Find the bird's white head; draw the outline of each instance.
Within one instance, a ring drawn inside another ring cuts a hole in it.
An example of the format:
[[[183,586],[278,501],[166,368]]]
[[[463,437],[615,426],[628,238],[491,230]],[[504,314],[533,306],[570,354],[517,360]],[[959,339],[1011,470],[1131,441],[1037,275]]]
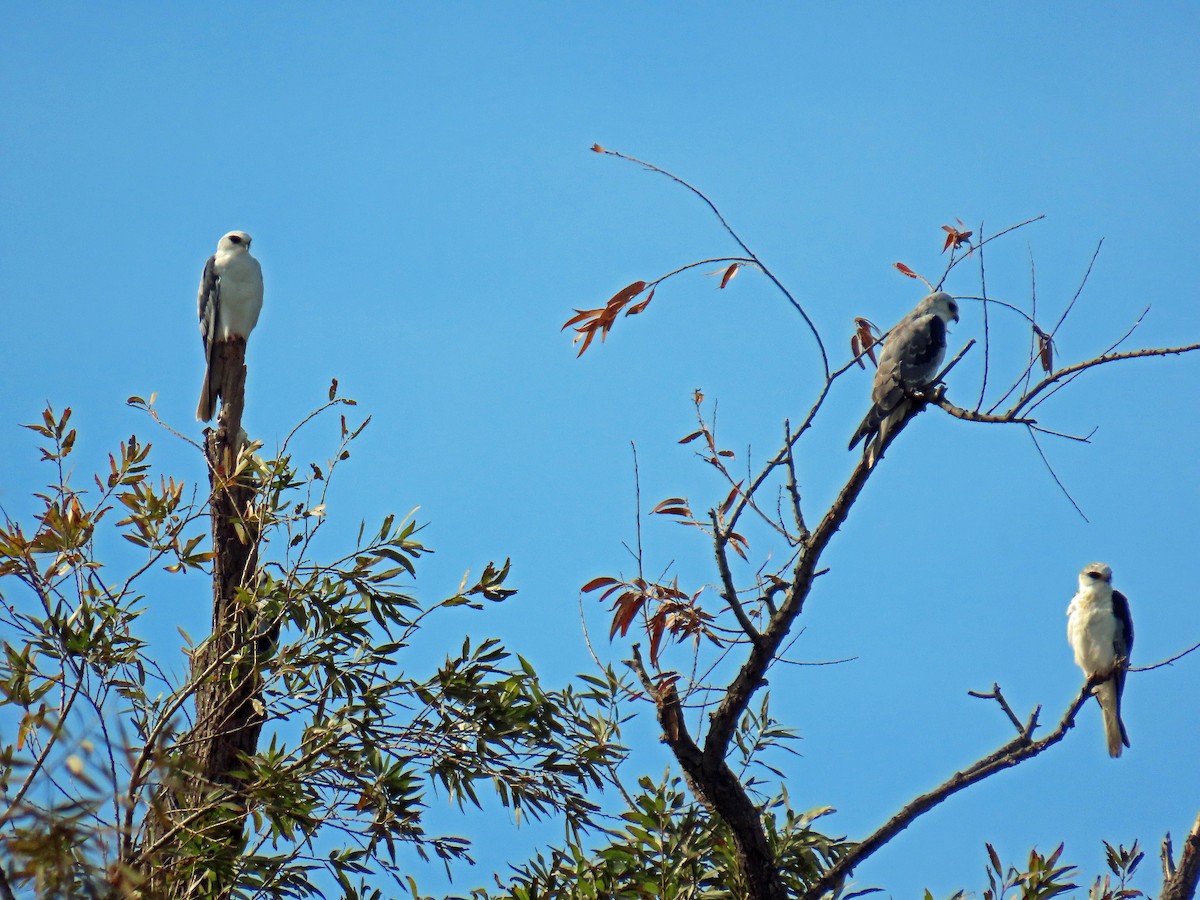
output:
[[[248,233],[241,231],[231,231],[220,238],[217,248],[217,253],[224,254],[244,253],[249,251],[252,239]]]
[[[916,316],[931,314],[937,315],[946,324],[959,321],[959,308],[957,302],[947,293],[939,291],[931,294],[924,298],[918,305],[915,311]]]
[[[1112,571],[1109,565],[1097,562],[1085,566],[1079,574],[1079,585],[1081,590],[1092,588],[1102,585],[1107,585],[1111,588],[1112,576]]]

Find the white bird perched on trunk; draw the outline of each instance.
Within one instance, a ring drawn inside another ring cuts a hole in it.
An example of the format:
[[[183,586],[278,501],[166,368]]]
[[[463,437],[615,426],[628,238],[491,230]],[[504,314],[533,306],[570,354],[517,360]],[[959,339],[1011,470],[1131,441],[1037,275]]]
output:
[[[866,438],[865,452],[870,466],[874,465],[895,428],[903,421],[912,405],[905,391],[926,389],[936,376],[945,354],[947,324],[959,321],[958,305],[950,295],[944,292],[935,292],[926,297],[887,333],[874,380],[872,392],[873,405],[848,444],[851,450],[861,439]]]
[[[220,238],[216,252],[206,263],[198,293],[198,312],[206,365],[205,376],[196,417],[202,421],[210,421],[215,413],[217,400],[220,395],[223,372],[219,371],[220,361],[214,359],[214,346],[219,342],[237,339],[246,340],[257,323],[263,301],[263,282],[260,264],[249,252],[252,237],[243,231],[231,231]]]
[[[1093,689],[1102,711],[1109,755],[1114,758],[1122,755],[1122,746],[1131,746],[1120,713],[1120,705],[1129,657],[1133,643],[1133,627],[1127,597],[1112,588],[1112,570],[1107,564],[1094,563],[1085,567],[1079,575],[1079,589],[1069,605],[1067,634],[1076,662],[1089,680],[1100,678],[1106,679]]]

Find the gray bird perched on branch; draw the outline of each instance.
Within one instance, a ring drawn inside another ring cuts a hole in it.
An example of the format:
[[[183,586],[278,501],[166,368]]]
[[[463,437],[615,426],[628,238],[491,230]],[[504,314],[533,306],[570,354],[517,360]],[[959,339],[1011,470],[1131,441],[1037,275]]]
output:
[[[219,357],[214,357],[214,347],[219,342],[235,339],[246,340],[256,324],[263,304],[263,282],[260,264],[249,252],[252,237],[243,231],[231,231],[220,238],[216,252],[206,263],[198,291],[199,322],[206,363],[205,376],[197,412],[197,420],[210,421],[215,413],[223,376]]]
[[[905,391],[925,389],[936,376],[945,355],[948,323],[959,321],[958,306],[955,300],[946,292],[935,292],[926,297],[891,329],[885,338],[873,384],[872,395],[873,405],[849,442],[850,449],[866,437],[865,453],[872,467],[897,426],[903,421],[912,404]]]
[[[1102,710],[1108,753],[1113,758],[1121,756],[1123,746],[1131,746],[1120,713],[1120,705],[1129,657],[1133,644],[1133,626],[1127,597],[1112,588],[1112,570],[1106,563],[1091,563],[1078,574],[1079,590],[1069,604],[1067,634],[1076,662],[1089,680],[1103,678],[1093,691]]]

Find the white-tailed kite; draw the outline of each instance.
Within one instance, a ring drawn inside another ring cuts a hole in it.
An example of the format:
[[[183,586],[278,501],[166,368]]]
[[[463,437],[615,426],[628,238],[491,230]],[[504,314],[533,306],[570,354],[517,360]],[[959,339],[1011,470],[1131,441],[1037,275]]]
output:
[[[893,429],[903,420],[911,405],[906,391],[926,389],[935,377],[945,355],[947,324],[959,321],[958,305],[950,295],[944,292],[935,292],[924,298],[887,333],[874,379],[872,393],[873,405],[848,444],[851,450],[861,439],[866,438],[865,451],[869,465],[873,466],[888,440]]]
[[[231,231],[220,238],[216,252],[206,263],[198,293],[198,313],[206,365],[205,376],[196,417],[202,421],[210,421],[215,413],[222,382],[219,358],[214,360],[214,347],[216,343],[235,339],[246,340],[257,323],[263,301],[263,282],[260,264],[249,252],[252,237],[243,231]]]
[[[1122,755],[1122,746],[1131,746],[1120,715],[1120,705],[1126,670],[1133,642],[1133,627],[1127,597],[1112,588],[1112,570],[1107,564],[1094,563],[1085,567],[1079,575],[1079,590],[1068,606],[1068,640],[1073,649],[1075,660],[1089,680],[1096,678],[1107,679],[1093,689],[1102,711],[1109,755],[1114,758]]]

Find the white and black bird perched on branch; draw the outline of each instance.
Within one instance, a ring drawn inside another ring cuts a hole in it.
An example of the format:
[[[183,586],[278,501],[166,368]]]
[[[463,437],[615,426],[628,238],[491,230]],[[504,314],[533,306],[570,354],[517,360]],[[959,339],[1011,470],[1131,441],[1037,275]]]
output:
[[[888,332],[884,342],[873,384],[872,395],[873,405],[854,434],[849,445],[850,450],[862,439],[866,438],[865,452],[872,467],[894,430],[903,420],[911,407],[906,391],[923,389],[929,386],[936,375],[945,355],[948,323],[959,321],[958,306],[955,300],[946,292],[935,292],[924,298]]]
[[[196,417],[202,421],[210,421],[215,413],[223,374],[215,369],[222,364],[214,359],[213,349],[216,343],[236,339],[246,340],[256,324],[263,304],[263,282],[260,264],[249,252],[252,237],[243,231],[233,231],[221,236],[215,254],[206,262],[198,294],[199,323],[206,363],[205,375]]]
[[[1106,563],[1091,563],[1078,575],[1079,589],[1068,607],[1068,640],[1073,649],[1075,660],[1089,680],[1097,678],[1107,679],[1093,689],[1102,711],[1109,755],[1114,758],[1122,755],[1122,746],[1131,746],[1120,713],[1120,705],[1128,662],[1133,643],[1133,626],[1127,597],[1112,588],[1112,570]]]

